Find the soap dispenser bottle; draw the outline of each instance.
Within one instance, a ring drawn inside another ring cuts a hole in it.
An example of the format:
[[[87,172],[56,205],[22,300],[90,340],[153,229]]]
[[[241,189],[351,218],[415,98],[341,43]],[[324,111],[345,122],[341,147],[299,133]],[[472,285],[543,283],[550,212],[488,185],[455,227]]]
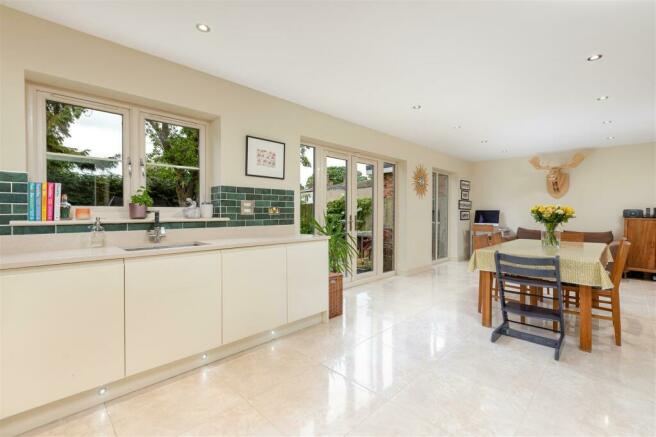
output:
[[[90,247],[103,247],[105,244],[105,232],[104,228],[101,224],[100,217],[96,217],[94,225],[89,226],[90,232]]]

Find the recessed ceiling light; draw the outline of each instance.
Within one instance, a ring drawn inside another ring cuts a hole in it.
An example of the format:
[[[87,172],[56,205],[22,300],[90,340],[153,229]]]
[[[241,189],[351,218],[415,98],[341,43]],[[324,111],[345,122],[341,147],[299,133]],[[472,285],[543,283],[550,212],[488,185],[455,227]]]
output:
[[[613,136],[609,136],[608,135],[607,140],[612,140],[616,138]]]
[[[414,106],[413,104],[412,109],[417,110],[423,109],[422,108],[422,106],[418,104],[415,105]]]
[[[488,141],[486,138],[485,140],[481,140],[481,143],[486,144],[484,143],[488,143]]]
[[[596,100],[600,101],[604,101],[610,98],[608,97],[610,96],[601,96],[596,98],[598,99]]]
[[[606,120],[602,121],[602,124],[611,124],[614,122],[611,120]]]
[[[596,55],[592,55],[588,57],[587,56],[587,61],[591,62],[594,61],[600,60],[603,56],[602,54],[594,54]]]
[[[207,24],[200,23],[196,25],[197,30],[204,33],[210,32],[211,29],[210,28]]]

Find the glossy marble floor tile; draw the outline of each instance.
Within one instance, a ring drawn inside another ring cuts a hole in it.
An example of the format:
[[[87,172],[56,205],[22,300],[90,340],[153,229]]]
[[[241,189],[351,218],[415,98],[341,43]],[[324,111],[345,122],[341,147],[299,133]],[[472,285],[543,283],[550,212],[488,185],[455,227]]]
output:
[[[389,436],[393,435],[640,436],[656,436],[656,282],[629,279],[622,282],[623,347],[614,346],[612,323],[601,320],[593,320],[593,352],[585,353],[578,350],[578,319],[567,317],[567,340],[559,362],[554,361],[552,349],[505,337],[491,344],[490,329],[480,326],[480,315],[476,312],[478,276],[468,272],[466,262],[449,262],[412,276],[397,276],[345,290],[344,315],[164,382],[31,432],[32,436],[115,436],[312,435]],[[493,323],[500,322],[498,303],[494,303]]]

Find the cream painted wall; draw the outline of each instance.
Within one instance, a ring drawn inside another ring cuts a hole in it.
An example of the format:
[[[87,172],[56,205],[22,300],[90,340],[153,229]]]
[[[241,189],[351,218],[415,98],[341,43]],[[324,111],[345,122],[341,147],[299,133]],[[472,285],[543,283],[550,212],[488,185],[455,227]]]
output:
[[[551,198],[546,191],[546,171],[536,171],[528,162],[528,157],[474,163],[472,189],[475,209],[501,209],[501,222],[514,230],[519,226],[533,228],[539,228],[528,212],[531,206],[537,203],[560,203],[572,205],[577,210],[577,217],[566,225],[564,229],[584,231],[601,231],[612,230],[617,239],[623,235],[622,209],[631,208],[656,208],[656,143],[650,143],[584,151],[588,155],[580,166],[570,171],[570,188],[567,194],[559,200]],[[547,160],[557,163],[565,162],[572,156],[571,152],[544,156]]]
[[[420,163],[429,168],[438,168],[450,173],[454,186],[460,178],[471,178],[471,164],[418,145],[317,112],[210,75],[0,6],[0,170],[26,171],[26,107],[25,84],[27,79],[93,93],[102,96],[172,111],[183,111],[185,115],[200,115],[211,123],[209,136],[210,184],[225,184],[295,189],[299,187],[299,161],[297,152],[301,137],[308,137],[399,161],[399,225],[398,270],[409,271],[430,265],[430,194],[421,199],[414,194],[409,183],[409,171]],[[245,177],[244,172],[244,143],[246,134],[279,140],[287,144],[285,181]],[[452,196],[450,212],[451,226],[449,256],[463,256],[464,250],[461,244],[463,227],[458,218],[456,196]]]

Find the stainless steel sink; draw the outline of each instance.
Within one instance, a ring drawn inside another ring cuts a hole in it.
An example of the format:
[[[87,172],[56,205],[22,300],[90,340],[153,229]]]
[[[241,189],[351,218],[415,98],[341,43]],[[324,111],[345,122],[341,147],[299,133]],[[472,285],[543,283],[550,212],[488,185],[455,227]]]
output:
[[[187,243],[167,244],[163,245],[157,244],[144,246],[130,247],[123,247],[122,249],[126,251],[138,251],[153,250],[157,250],[175,248],[191,247],[202,246],[209,244],[207,243],[199,242],[194,242]]]

